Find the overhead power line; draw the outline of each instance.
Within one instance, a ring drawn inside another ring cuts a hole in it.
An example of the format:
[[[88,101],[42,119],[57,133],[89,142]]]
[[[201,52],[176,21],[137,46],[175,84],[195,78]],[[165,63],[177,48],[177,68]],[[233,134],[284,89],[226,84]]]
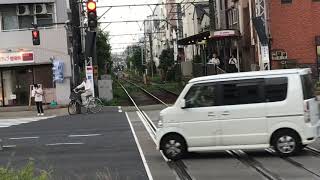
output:
[[[135,35],[139,35],[148,34],[146,33],[145,33],[141,32],[143,33],[139,33],[125,34],[112,34],[108,36],[128,36]],[[154,34],[163,34],[166,32],[151,32]]]
[[[111,5],[101,6],[97,6],[97,8],[108,8],[123,7],[130,7],[145,6],[157,6],[170,5],[185,4],[190,4],[190,2],[184,2],[180,3],[152,3],[146,4],[148,3],[144,4],[131,4],[115,5]],[[195,2],[198,3],[207,3],[207,1],[201,1],[199,2]]]
[[[138,22],[151,21],[163,21],[178,20],[183,20],[181,19],[158,19],[150,20],[146,19],[148,20],[128,20],[114,21],[102,21],[98,23],[134,23]]]

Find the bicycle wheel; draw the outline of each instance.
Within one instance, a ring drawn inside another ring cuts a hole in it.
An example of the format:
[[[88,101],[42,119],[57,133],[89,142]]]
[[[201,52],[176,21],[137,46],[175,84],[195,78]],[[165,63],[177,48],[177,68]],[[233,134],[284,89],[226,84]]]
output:
[[[92,98],[94,99],[90,100],[89,105],[88,107],[90,112],[93,113],[97,113],[101,111],[103,106],[102,102],[101,100],[97,98]]]
[[[76,105],[77,107],[77,102],[75,101],[71,101],[68,106],[68,111],[69,115],[73,115],[77,114],[77,110]]]

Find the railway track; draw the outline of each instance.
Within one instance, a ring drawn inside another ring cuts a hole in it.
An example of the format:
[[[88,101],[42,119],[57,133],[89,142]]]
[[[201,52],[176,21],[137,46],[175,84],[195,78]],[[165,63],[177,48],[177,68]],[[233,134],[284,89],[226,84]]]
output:
[[[248,155],[244,152],[240,150],[234,150],[230,151],[225,151],[229,154],[234,158],[239,160],[239,161],[245,165],[250,167],[263,177],[264,179],[273,180],[283,180],[280,176],[270,170],[266,168],[260,163],[253,158]],[[156,125],[153,122],[144,111],[140,108],[138,104],[135,100],[130,94],[127,90],[124,85],[119,82],[120,85],[127,95],[130,100],[137,110],[138,116],[144,121],[142,122],[149,133],[155,144],[156,142],[156,137],[155,137],[157,129]],[[180,180],[195,180],[188,171],[188,170],[185,164],[182,160],[176,161],[171,161],[166,158],[161,152],[163,158],[167,163],[170,168],[176,173]],[[135,84],[132,82],[126,80],[124,81],[138,88],[151,98],[154,98],[166,107],[168,107],[168,104],[167,104],[162,100],[156,96],[144,89],[140,86]]]
[[[139,106],[136,102],[131,96],[130,94],[124,86],[119,82],[120,85],[127,95],[137,110],[139,115],[143,121],[143,123],[147,130],[150,134],[152,139],[153,139],[154,143],[156,143],[155,137],[156,135],[157,128],[155,124],[152,121],[146,114]],[[194,179],[189,173],[184,162],[180,160],[178,161],[172,161],[168,160],[161,152],[163,158],[167,163],[170,168],[176,173],[180,180],[194,180]],[[148,91],[144,90],[145,93],[156,99],[160,102],[165,106],[168,107],[168,105],[158,98],[150,93]],[[132,83],[131,83],[129,84],[134,84]],[[142,87],[141,90],[143,89]]]

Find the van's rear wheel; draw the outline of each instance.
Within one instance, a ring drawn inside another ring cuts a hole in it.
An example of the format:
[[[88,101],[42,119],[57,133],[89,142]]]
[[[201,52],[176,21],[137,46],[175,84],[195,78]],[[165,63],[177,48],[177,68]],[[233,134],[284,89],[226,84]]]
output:
[[[181,136],[177,135],[166,135],[161,141],[160,148],[163,152],[164,155],[169,159],[174,160],[178,160],[184,157],[184,156],[187,152],[187,146],[185,140]]]
[[[272,145],[276,151],[280,156],[290,156],[294,155],[298,153],[302,150],[303,147],[299,136],[298,135],[298,134],[293,131],[288,130],[284,130],[279,132],[273,137],[272,144]]]

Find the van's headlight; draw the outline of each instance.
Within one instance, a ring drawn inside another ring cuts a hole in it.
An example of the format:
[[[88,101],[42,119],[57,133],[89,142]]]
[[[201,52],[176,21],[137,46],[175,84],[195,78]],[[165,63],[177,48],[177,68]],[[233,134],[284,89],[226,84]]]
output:
[[[159,118],[158,124],[158,128],[162,128],[163,126],[163,117],[161,115]]]

